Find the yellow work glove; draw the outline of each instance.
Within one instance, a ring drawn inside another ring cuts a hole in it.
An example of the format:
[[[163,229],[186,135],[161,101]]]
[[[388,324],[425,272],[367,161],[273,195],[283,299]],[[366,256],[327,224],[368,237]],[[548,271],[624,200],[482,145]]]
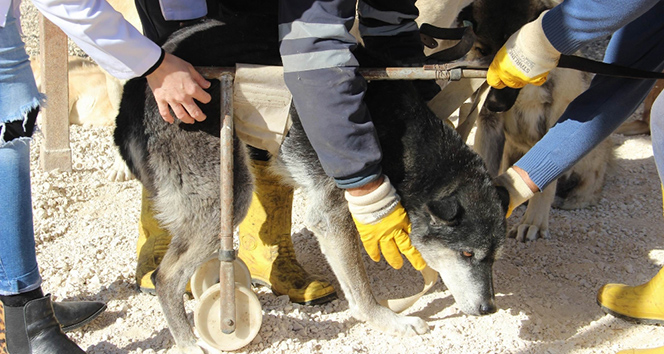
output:
[[[348,202],[349,208],[365,249],[372,260],[378,262],[381,257],[381,251],[388,264],[396,269],[400,269],[403,265],[402,253],[409,260],[415,269],[422,270],[427,265],[418,250],[411,244],[409,236],[411,225],[408,216],[387,176],[384,176],[384,181],[377,189],[363,196],[353,196],[346,192],[345,196]]]
[[[506,218],[510,217],[514,209],[534,196],[534,194],[530,188],[518,173],[511,167],[507,171],[494,179],[494,185],[503,187],[509,192],[510,201],[508,209],[506,214]]]
[[[542,19],[546,10],[535,20],[525,25],[511,36],[506,43],[498,52],[491,63],[487,73],[487,82],[490,86],[500,89],[508,86],[512,88],[521,88],[528,84],[540,86],[546,81],[549,71],[557,66],[561,53],[554,48],[545,35],[542,26]]]

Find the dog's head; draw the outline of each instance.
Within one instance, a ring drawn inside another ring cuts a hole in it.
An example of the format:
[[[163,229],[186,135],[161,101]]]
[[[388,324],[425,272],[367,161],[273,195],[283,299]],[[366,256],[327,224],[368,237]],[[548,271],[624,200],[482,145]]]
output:
[[[505,216],[507,196],[496,189],[489,180],[478,176],[471,176],[461,173],[456,180],[455,184],[434,192],[420,207],[409,211],[413,227],[411,234],[412,241],[430,267],[439,272],[444,283],[452,293],[458,306],[464,313],[472,315],[482,315],[495,312],[492,267],[505,238],[506,229]],[[468,171],[471,175],[475,171]]]
[[[425,129],[418,129],[418,135],[405,134],[402,138],[406,165],[410,167],[404,169],[410,173],[401,175],[400,168],[389,159],[383,161],[384,172],[393,180],[412,223],[411,238],[413,245],[418,249],[429,266],[439,272],[443,281],[450,290],[462,311],[473,316],[495,312],[492,267],[506,235],[505,213],[509,199],[504,190],[499,191],[494,185],[482,159],[467,145],[453,129],[438,120],[436,127],[433,123]],[[385,143],[381,141],[387,156],[397,148],[394,140]],[[427,134],[438,135],[435,130],[442,130],[443,139],[438,141]],[[411,146],[417,146],[416,151],[409,151]]]
[[[372,118],[379,136],[384,158],[381,163],[383,171],[391,180],[398,192],[412,223],[411,236],[412,243],[420,252],[429,266],[439,272],[463,312],[475,315],[495,312],[492,270],[493,263],[506,236],[505,214],[508,200],[494,185],[482,158],[468,146],[454,129],[440,120],[419,97],[412,83],[393,81],[372,81],[364,99],[371,111]]]

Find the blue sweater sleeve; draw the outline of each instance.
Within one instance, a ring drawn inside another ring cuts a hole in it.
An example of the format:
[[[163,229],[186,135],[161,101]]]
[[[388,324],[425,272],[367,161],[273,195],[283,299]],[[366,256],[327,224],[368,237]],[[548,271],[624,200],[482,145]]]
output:
[[[566,0],[551,10],[544,16],[542,24],[545,34],[553,46],[560,52],[564,54],[571,54],[589,42],[603,38],[613,33],[642,15],[661,0]]]
[[[542,190],[569,169],[608,136],[637,109],[654,84],[654,80],[644,80],[610,77],[596,75],[593,80],[590,87],[570,104],[558,121],[532,149],[515,164],[527,172],[532,181]],[[658,1],[639,18],[614,32],[603,61],[645,70],[658,71],[664,70],[664,21],[664,1]],[[587,1],[565,0],[565,3],[595,3],[598,1]],[[617,19],[609,20],[607,16],[598,16],[617,25],[623,21]],[[578,26],[569,26],[577,29],[560,32],[579,33]],[[572,18],[561,23],[575,23],[579,17]],[[586,28],[589,32],[598,25],[589,23]],[[603,1],[617,6],[620,1]],[[608,27],[602,27],[609,33]],[[644,4],[649,1],[639,1]]]

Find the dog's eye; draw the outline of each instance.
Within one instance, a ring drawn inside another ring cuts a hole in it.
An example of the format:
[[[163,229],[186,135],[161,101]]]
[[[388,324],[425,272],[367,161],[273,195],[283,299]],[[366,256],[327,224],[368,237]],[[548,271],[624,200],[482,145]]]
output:
[[[473,253],[468,251],[462,251],[461,253],[463,257],[470,258],[474,257],[473,256]]]

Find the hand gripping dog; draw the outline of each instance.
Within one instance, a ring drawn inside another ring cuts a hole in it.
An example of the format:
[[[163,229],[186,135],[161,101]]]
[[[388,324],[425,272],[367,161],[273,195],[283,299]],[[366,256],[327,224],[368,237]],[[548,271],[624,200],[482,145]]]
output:
[[[348,202],[349,208],[365,249],[373,261],[379,262],[381,250],[386,261],[395,269],[400,269],[403,265],[402,253],[406,256],[416,270],[421,270],[427,265],[420,254],[410,242],[409,234],[411,230],[411,225],[407,214],[400,202],[399,197],[390,182],[388,177],[384,175],[382,184],[375,190],[368,194],[361,196],[352,196],[346,190],[345,197]]]

